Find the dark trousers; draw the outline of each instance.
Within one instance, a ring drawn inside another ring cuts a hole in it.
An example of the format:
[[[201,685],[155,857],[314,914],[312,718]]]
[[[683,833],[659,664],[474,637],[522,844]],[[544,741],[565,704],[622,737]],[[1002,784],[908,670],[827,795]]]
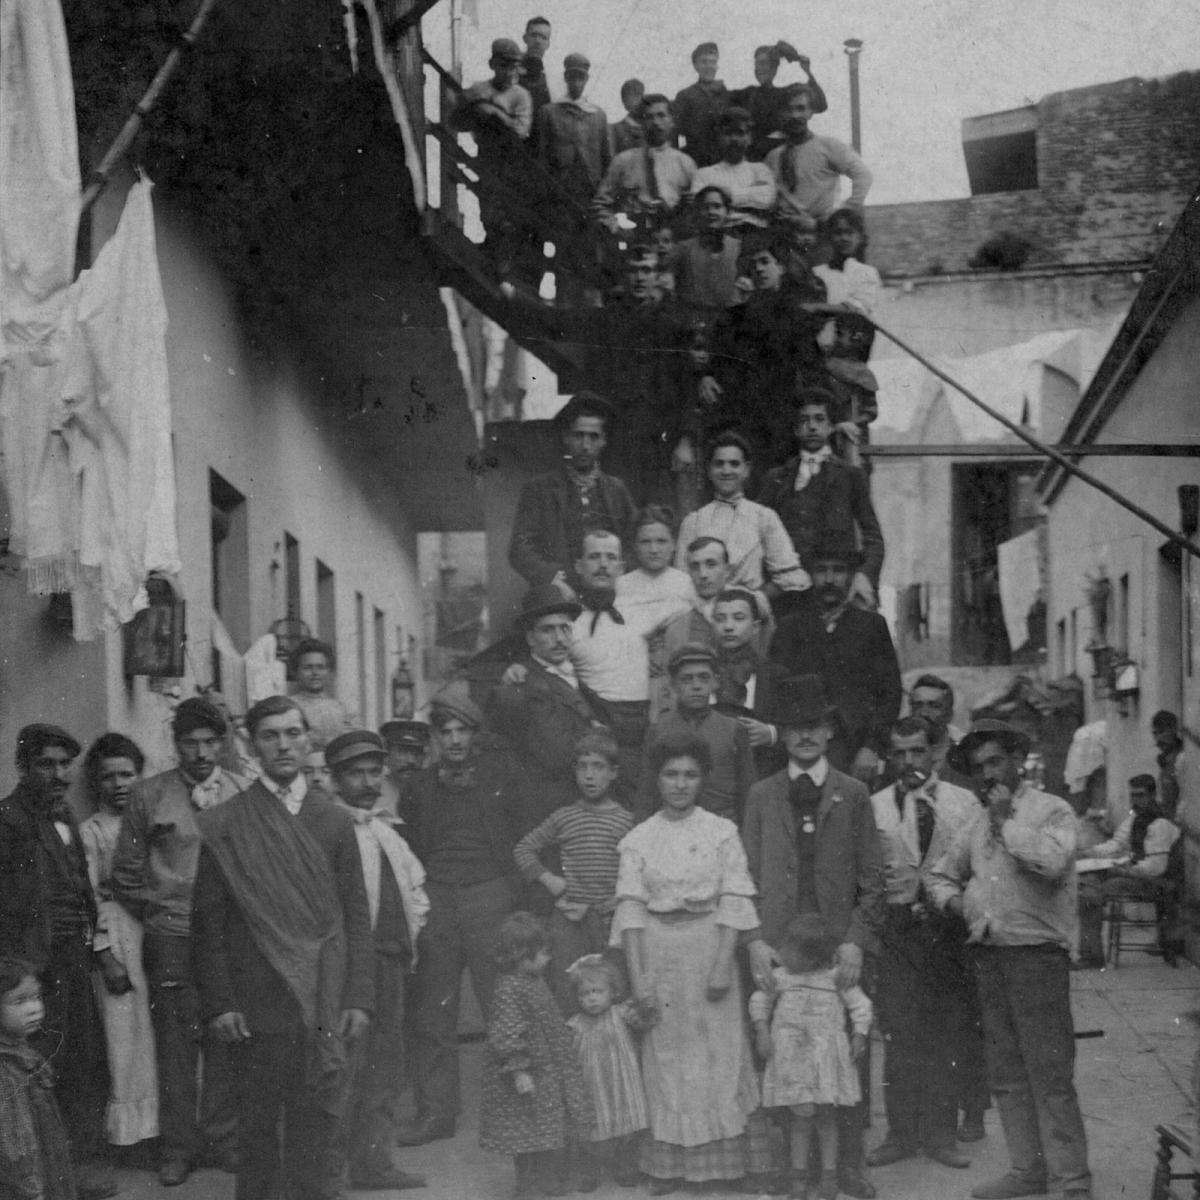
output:
[[[547,923],[551,961],[546,977],[550,989],[564,1014],[571,1015],[579,1011],[579,1007],[575,987],[565,972],[578,958],[591,954],[599,954],[607,948],[612,916],[591,907],[580,921],[572,921],[556,909],[550,914]]]
[[[71,1157],[75,1162],[102,1154],[106,1148],[105,1121],[110,1085],[105,1036],[93,988],[91,947],[81,937],[57,939],[52,946],[50,960],[41,977],[45,1008],[42,1029],[32,1040],[35,1048],[52,1064],[55,1080],[55,1096],[71,1146]]]
[[[200,1024],[198,998],[191,966],[191,942],[189,937],[145,931],[143,955],[150,991],[150,1006],[155,1035],[159,1090],[159,1115],[163,1159],[181,1157],[194,1164],[208,1154],[233,1153],[237,1140],[237,1113],[234,1078],[230,1066],[230,1047]],[[201,1056],[203,1060],[203,1089],[201,1093],[198,1077]]]
[[[1013,1173],[1026,1180],[1046,1180],[1066,1192],[1089,1190],[1091,1185],[1085,1132],[1073,1080],[1075,1052],[1067,951],[1053,944],[1029,946],[977,948],[975,960],[986,1043],[989,1082],[1001,1119]]]
[[[368,1031],[351,1046],[344,1112],[340,1120],[337,1141],[339,1158],[348,1166],[350,1182],[392,1171],[391,1153],[399,1112],[405,1065],[405,1010],[406,958],[377,954],[375,961],[375,1008]]]
[[[493,956],[499,926],[514,908],[514,891],[507,879],[501,878],[477,884],[460,886],[428,881],[426,887],[431,906],[427,923],[420,935],[417,992],[415,1075],[417,1109],[421,1117],[456,1118],[460,1111],[457,1035],[461,980],[464,967],[469,970],[474,994],[486,1021],[497,971]]]
[[[889,1138],[910,1146],[945,1147],[954,1145],[957,1125],[958,1096],[955,1084],[956,1051],[966,1038],[971,1018],[968,996],[975,986],[957,950],[967,934],[961,919],[936,913],[914,914],[907,904],[887,905],[879,968],[878,1017],[885,1040],[884,1093]]]
[[[249,1040],[233,1048],[233,1063],[240,1076],[239,1101],[239,1163],[234,1200],[333,1200],[340,1192],[336,1175],[334,1153],[335,1116],[315,1103],[307,1082],[308,1034],[302,1026],[286,1033],[254,1032]],[[282,1147],[280,1139],[280,1117],[283,1121]]]

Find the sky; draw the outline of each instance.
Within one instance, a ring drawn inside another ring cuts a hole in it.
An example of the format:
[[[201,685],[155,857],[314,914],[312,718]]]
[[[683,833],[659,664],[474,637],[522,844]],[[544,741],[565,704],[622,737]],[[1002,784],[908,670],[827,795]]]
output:
[[[497,35],[519,39],[527,17],[545,14],[554,24],[547,72],[556,96],[563,55],[579,49],[592,60],[589,96],[615,119],[623,113],[618,88],[630,76],[672,96],[694,79],[689,56],[697,42],[714,40],[721,48],[720,76],[732,88],[751,84],[753,47],[783,38],[812,59],[812,70],[828,96],[830,111],[812,121],[814,131],[850,141],[848,67],[842,41],[854,36],[866,43],[860,58],[863,154],[876,175],[869,202],[886,203],[952,198],[969,194],[961,146],[961,119],[1026,105],[1051,92],[1138,76],[1150,79],[1200,67],[1200,0],[627,0],[474,0],[479,22],[461,20],[465,82],[486,78],[489,43]],[[422,25],[430,52],[449,64],[449,0],[428,13]],[[776,81],[782,84],[800,78],[798,67],[784,64]]]

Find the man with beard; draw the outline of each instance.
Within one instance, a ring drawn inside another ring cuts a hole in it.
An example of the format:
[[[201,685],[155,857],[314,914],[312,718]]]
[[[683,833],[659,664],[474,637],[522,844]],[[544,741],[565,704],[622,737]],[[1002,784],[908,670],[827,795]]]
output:
[[[878,971],[877,1010],[886,1045],[884,1072],[887,1137],[866,1159],[870,1166],[885,1166],[924,1151],[926,1156],[947,1167],[966,1168],[970,1161],[955,1145],[958,1109],[956,1089],[948,1084],[961,1068],[962,1048],[970,1037],[978,1040],[970,994],[974,988],[965,955],[966,929],[960,917],[932,908],[926,889],[928,874],[957,836],[981,811],[973,793],[940,780],[934,767],[930,727],[922,717],[910,715],[896,722],[891,729],[889,761],[896,782],[871,797],[884,860],[887,893]]]
[[[815,231],[839,206],[839,186],[842,175],[851,179],[851,192],[843,204],[852,209],[861,209],[873,180],[872,172],[853,149],[836,139],[812,133],[807,125],[814,112],[812,90],[804,84],[796,84],[787,88],[784,127],[786,142],[769,153],[765,161],[775,174],[778,186],[778,210],[781,217],[805,231]]]
[[[32,1040],[36,1049],[55,1064],[55,1095],[70,1144],[76,1188],[82,1197],[98,1198],[114,1195],[118,1187],[111,1168],[105,1162],[105,1112],[110,1088],[104,1034],[93,988],[93,969],[114,980],[124,976],[124,969],[96,933],[97,912],[77,823],[66,800],[73,764],[82,749],[78,741],[60,726],[38,723],[22,727],[17,736],[16,765],[21,778],[15,790],[0,802],[0,954],[30,961],[38,968],[46,1004],[41,1033]]]
[[[955,695],[952,686],[939,676],[927,673],[920,676],[912,684],[908,694],[910,715],[924,719],[929,725],[932,739],[933,769],[941,779],[967,786],[970,781],[962,777],[956,778],[953,769],[947,762],[948,753],[963,736],[963,731],[952,724],[955,704]]]
[[[721,114],[717,126],[721,155],[720,160],[699,169],[693,182],[693,196],[698,200],[702,191],[710,187],[719,187],[728,198],[730,206],[727,221],[730,231],[740,234],[755,228],[766,228],[775,207],[777,186],[773,173],[765,163],[750,161],[747,156],[751,140],[751,114],[744,108],[732,107]]]
[[[1073,1079],[1075,1050],[1070,998],[1069,953],[1076,934],[1076,817],[1068,802],[1030,787],[1021,774],[1031,742],[1024,733],[1000,721],[981,720],[965,735],[950,756],[951,764],[970,774],[986,809],[963,831],[930,873],[928,888],[933,903],[965,918],[982,1009],[990,1086],[1000,1114],[1011,1165],[1007,1175],[971,1189],[974,1200],[1002,1200],[1045,1193],[1051,1179],[1067,1200],[1091,1200],[1086,1136]]]
[[[369,1031],[351,1047],[345,1102],[337,1136],[338,1156],[347,1169],[350,1186],[357,1190],[400,1190],[425,1186],[424,1178],[396,1169],[391,1156],[406,1062],[404,1030],[404,985],[415,960],[417,938],[430,906],[424,888],[425,872],[405,841],[377,810],[384,778],[385,747],[382,738],[366,730],[352,730],[335,738],[325,750],[338,802],[353,818],[371,918],[375,964],[375,1011]]]
[[[331,1152],[344,1097],[348,1047],[367,1030],[374,1001],[373,960],[370,919],[353,820],[322,793],[309,789],[302,769],[310,747],[305,719],[292,698],[276,695],[257,702],[246,714],[245,725],[262,769],[262,777],[236,797],[201,813],[197,818],[202,844],[193,895],[191,950],[202,1018],[229,1047],[239,1076],[239,1156],[236,1191],[239,1200],[268,1200],[282,1188],[291,1200],[332,1200],[341,1191]]]
[[[865,782],[874,781],[888,748],[891,724],[899,714],[902,690],[898,658],[885,620],[879,613],[867,611],[848,602],[852,573],[861,563],[861,554],[850,545],[832,541],[813,547],[808,568],[814,584],[802,606],[781,619],[770,648],[770,657],[792,673],[802,669],[819,675],[838,713],[838,732],[830,751],[831,762]]]
[[[761,161],[777,144],[783,124],[788,89],[774,84],[782,61],[795,62],[806,75],[814,114],[826,112],[828,105],[822,89],[812,73],[810,60],[785,41],[781,40],[773,45],[761,45],[754,51],[753,66],[756,85],[732,93],[732,104],[747,110],[751,114],[753,135],[749,156],[755,161]]]
[[[483,715],[460,681],[443,688],[432,700],[430,717],[439,760],[419,773],[402,796],[401,812],[410,846],[425,868],[430,912],[420,942],[416,984],[415,1123],[399,1132],[397,1144],[408,1146],[453,1137],[460,1109],[458,1019],[463,970],[467,969],[480,1011],[487,1020],[497,970],[493,955],[498,927],[513,910],[521,890],[512,850],[522,829],[519,811],[520,791],[503,754],[478,746]]]
[[[218,765],[228,724],[220,710],[205,698],[193,697],[180,702],[171,724],[179,766],[136,783],[123,818],[112,871],[114,897],[143,922],[143,954],[151,995],[158,1074],[161,1145],[160,1181],[166,1186],[180,1185],[205,1156],[232,1171],[236,1166],[236,1114],[229,1048],[212,1030],[200,1027],[197,989],[192,967],[191,906],[200,849],[198,814],[227,801],[245,789],[248,782]],[[203,1090],[200,1094],[198,1067],[203,1057]]]

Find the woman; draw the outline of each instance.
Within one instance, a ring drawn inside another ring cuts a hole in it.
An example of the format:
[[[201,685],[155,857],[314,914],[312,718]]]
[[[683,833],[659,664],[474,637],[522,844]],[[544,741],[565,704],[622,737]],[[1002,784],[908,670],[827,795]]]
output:
[[[98,910],[96,949],[109,945],[114,965],[95,975],[95,989],[104,1027],[112,1085],[106,1120],[107,1138],[112,1145],[131,1146],[158,1135],[158,1096],[155,1051],[146,980],[142,965],[142,930],[140,924],[112,897],[111,872],[122,815],[145,764],[140,747],[122,734],[106,733],[91,746],[84,761],[84,776],[90,794],[97,806],[97,812],[79,827]]]
[[[834,251],[829,263],[815,266],[814,273],[826,284],[827,302],[869,316],[879,297],[882,285],[878,271],[865,263],[868,240],[862,213],[858,209],[843,208],[831,214],[826,223],[826,236]]]
[[[728,1180],[770,1168],[765,1124],[756,1116],[758,1094],[733,959],[738,932],[758,927],[751,896],[755,893],[738,833],[733,823],[696,807],[711,761],[708,746],[695,735],[685,734],[655,742],[648,753],[662,802],[658,812],[629,833],[619,845],[621,859],[611,943],[625,949],[636,998],[657,1012],[657,1021],[643,1039],[642,1066],[650,1115],[650,1132],[642,1147],[640,1167],[651,1179],[651,1194],[664,1195],[686,1181]]]

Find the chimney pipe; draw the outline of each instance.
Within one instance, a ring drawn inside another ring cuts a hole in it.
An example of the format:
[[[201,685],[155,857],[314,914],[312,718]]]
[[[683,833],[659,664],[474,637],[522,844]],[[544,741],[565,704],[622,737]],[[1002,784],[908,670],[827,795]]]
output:
[[[863,46],[863,40],[856,38],[849,38],[844,41],[844,51],[849,60],[850,99],[851,117],[851,143],[855,151],[861,153],[861,124],[859,78],[859,59]]]

